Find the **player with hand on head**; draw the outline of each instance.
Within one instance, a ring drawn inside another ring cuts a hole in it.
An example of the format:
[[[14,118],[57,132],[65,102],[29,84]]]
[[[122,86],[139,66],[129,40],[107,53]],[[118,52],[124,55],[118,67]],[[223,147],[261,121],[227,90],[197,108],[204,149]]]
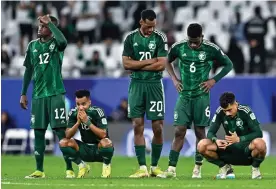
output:
[[[207,134],[207,138],[200,141],[198,145],[198,151],[211,163],[220,167],[219,174],[215,177],[218,179],[235,178],[235,175],[231,171],[230,165],[252,165],[252,179],[261,179],[260,164],[264,161],[266,154],[266,144],[262,137],[262,131],[260,127],[260,124],[255,115],[249,107],[238,103],[233,93],[228,92],[221,94],[220,101],[220,106],[217,110],[212,120],[211,126]],[[225,132],[225,139],[218,139],[216,134],[222,124]]]
[[[202,139],[206,138],[205,127],[209,126],[210,118],[210,89],[232,69],[233,65],[230,59],[222,51],[218,46],[202,38],[203,36],[201,24],[193,23],[188,26],[187,33],[189,39],[185,39],[172,45],[168,55],[168,60],[166,67],[179,94],[179,96],[175,106],[174,115],[175,136],[173,140],[169,157],[169,165],[167,170],[162,174],[158,175],[159,178],[176,177],[176,168],[180,152],[183,146],[186,133],[186,130],[191,128],[191,125],[194,124],[195,135],[197,139],[197,143]],[[195,165],[193,171],[192,178],[201,178],[201,169],[203,158],[196,150],[195,159]],[[209,79],[209,73],[212,67],[213,61],[217,61],[223,65],[223,69],[216,75],[212,78]],[[178,79],[173,68],[172,63],[178,58],[181,79]]]
[[[67,126],[66,133],[66,137],[59,142],[61,150],[66,157],[71,160],[78,165],[79,169],[77,178],[83,178],[90,170],[90,166],[84,162],[103,162],[102,173],[101,177],[106,178],[110,177],[111,173],[111,161],[113,156],[114,150],[112,142],[109,138],[108,133],[108,126],[106,117],[103,110],[96,106],[91,106],[90,93],[88,90],[79,90],[75,92],[76,98],[76,108],[70,110]],[[81,137],[81,141],[72,138],[76,133],[79,129]]]
[[[34,131],[35,140],[34,143],[34,151],[36,162],[36,171],[30,175],[24,178],[44,178],[45,175],[43,167],[45,146],[45,133],[49,123],[51,127],[60,140],[65,137],[66,121],[65,96],[64,98],[65,90],[61,70],[64,51],[67,45],[67,41],[61,31],[57,27],[58,23],[58,19],[49,15],[38,17],[39,24],[38,31],[38,39],[34,40],[29,43],[27,48],[24,62],[25,70],[22,89],[21,93],[20,104],[23,109],[27,109],[28,103],[26,93],[31,80],[33,80],[33,85],[31,119],[31,127]],[[75,177],[73,170],[71,161],[65,158],[67,166],[66,170],[66,178],[71,178]]]
[[[128,34],[124,42],[124,48],[122,57],[123,63],[125,69],[131,71],[131,80],[128,93],[128,117],[132,119],[134,130],[134,137],[135,151],[140,167],[138,171],[130,176],[132,178],[138,178],[151,176],[155,176],[162,173],[158,165],[163,145],[163,141],[162,130],[165,110],[164,103],[165,103],[162,79],[162,74],[165,67],[165,63],[167,60],[167,52],[168,48],[167,43],[167,38],[165,34],[159,31],[155,30],[156,24],[156,13],[152,10],[145,10],[141,12],[140,28],[133,31]],[[143,134],[144,130],[144,116],[146,112],[147,119],[152,121],[152,126],[153,134],[150,173],[148,173],[145,154],[146,149],[145,144],[145,139]]]

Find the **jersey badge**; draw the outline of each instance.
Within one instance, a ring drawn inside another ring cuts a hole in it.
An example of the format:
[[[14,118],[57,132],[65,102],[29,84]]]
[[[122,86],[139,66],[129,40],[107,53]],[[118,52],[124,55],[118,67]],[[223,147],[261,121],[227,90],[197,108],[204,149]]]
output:
[[[241,129],[243,129],[243,121],[239,118],[237,118],[236,121],[236,126]]]
[[[156,45],[155,41],[150,41],[148,46],[151,52],[152,51],[156,49]]]
[[[206,58],[206,53],[203,51],[201,51],[198,56],[198,57],[200,61],[204,61]]]
[[[49,47],[50,51],[52,52],[53,51],[55,47],[55,43],[53,41]]]

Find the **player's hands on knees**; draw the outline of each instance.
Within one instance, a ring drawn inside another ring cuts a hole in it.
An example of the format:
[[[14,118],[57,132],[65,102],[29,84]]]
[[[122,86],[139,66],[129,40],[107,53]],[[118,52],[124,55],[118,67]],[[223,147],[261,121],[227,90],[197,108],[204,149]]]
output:
[[[207,93],[208,92],[209,92],[211,88],[215,85],[216,81],[214,79],[210,79],[204,82],[199,85],[202,90]]]
[[[51,20],[49,14],[46,15],[38,17],[38,20],[42,23],[46,25],[50,22],[51,22]]]
[[[217,138],[216,143],[219,149],[226,149],[227,145],[228,147],[228,142],[226,140],[222,140],[218,139]]]
[[[180,80],[177,78],[173,79],[173,81],[174,85],[178,92],[181,92],[183,89],[183,84],[182,86],[181,80]]]
[[[80,111],[78,112],[79,116],[78,116],[81,121],[81,122],[85,123],[89,120],[88,119],[86,112],[82,110],[83,111]]]
[[[226,135],[225,138],[226,141],[230,144],[236,143],[240,142],[240,138],[238,136],[236,132],[233,132],[233,134],[230,130],[229,133],[232,135],[230,136]]]
[[[22,95],[20,99],[20,104],[22,109],[28,109],[27,105],[28,105],[27,95],[26,97],[26,95]]]

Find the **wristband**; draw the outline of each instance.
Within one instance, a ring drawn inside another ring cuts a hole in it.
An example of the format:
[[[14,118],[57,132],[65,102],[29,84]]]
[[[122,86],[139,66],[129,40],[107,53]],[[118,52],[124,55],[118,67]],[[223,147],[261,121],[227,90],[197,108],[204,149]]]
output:
[[[85,123],[88,127],[89,126],[92,124],[90,120],[88,119],[89,120]]]

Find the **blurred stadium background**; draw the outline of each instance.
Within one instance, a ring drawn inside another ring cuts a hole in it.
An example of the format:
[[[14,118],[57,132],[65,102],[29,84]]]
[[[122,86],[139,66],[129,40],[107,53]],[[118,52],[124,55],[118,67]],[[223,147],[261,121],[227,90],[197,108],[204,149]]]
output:
[[[134,156],[133,141],[133,135],[131,123],[127,118],[127,109],[128,73],[124,71],[121,59],[124,38],[127,33],[139,26],[140,14],[141,10],[148,8],[154,9],[157,14],[157,29],[161,30],[167,34],[169,45],[186,37],[186,29],[189,23],[198,22],[203,25],[205,38],[219,45],[234,63],[234,70],[211,90],[211,112],[214,112],[218,105],[218,96],[225,91],[233,91],[241,103],[251,106],[259,120],[264,130],[264,137],[268,144],[268,153],[276,156],[276,5],[276,1],[146,1],[133,2],[127,1],[21,1],[1,1],[1,83],[2,87],[1,98],[1,131],[2,153],[16,153],[31,154],[33,147],[33,133],[29,130],[30,124],[30,108],[26,111],[20,109],[19,101],[22,82],[22,75],[24,71],[23,63],[25,50],[29,41],[37,37],[37,17],[48,13],[58,17],[60,21],[59,27],[67,38],[68,42],[63,62],[63,75],[65,79],[67,110],[74,107],[74,91],[81,88],[88,88],[92,94],[92,103],[104,109],[109,121],[110,134],[115,146],[117,155]],[[168,155],[173,135],[173,110],[177,97],[177,93],[166,71],[164,71],[164,82],[166,102],[165,133],[165,139],[163,155]],[[187,133],[185,146],[181,153],[184,156],[192,156],[195,151],[195,137],[192,130]],[[49,130],[47,152],[60,155],[56,139]],[[150,122],[146,122],[147,126],[145,132],[148,145],[152,134],[150,127]],[[221,68],[217,62],[215,68],[210,75],[214,74]],[[28,91],[28,99],[31,100],[32,85]]]

